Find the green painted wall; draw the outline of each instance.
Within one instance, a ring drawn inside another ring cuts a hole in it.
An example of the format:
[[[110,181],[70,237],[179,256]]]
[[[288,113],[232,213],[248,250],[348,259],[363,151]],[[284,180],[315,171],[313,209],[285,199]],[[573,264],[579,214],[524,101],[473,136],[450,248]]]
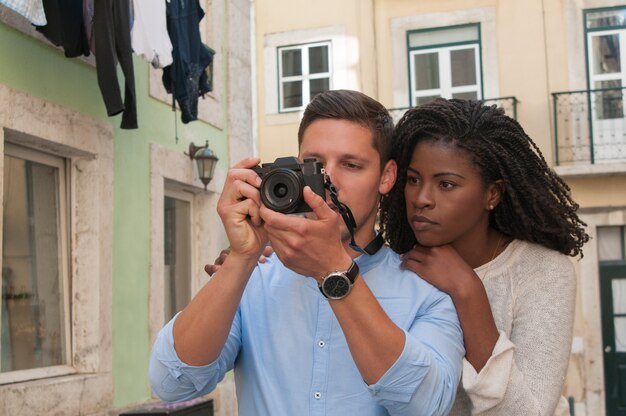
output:
[[[66,58],[60,50],[0,23],[0,83],[108,122],[114,126],[114,193],[113,266],[113,359],[114,407],[145,401],[151,397],[147,381],[147,367],[150,348],[148,336],[148,287],[150,230],[149,225],[149,143],[156,143],[186,152],[190,140],[198,144],[209,138],[211,146],[220,157],[220,165],[224,170],[229,159],[226,133],[198,120],[183,126],[177,111],[179,144],[175,143],[174,116],[170,106],[149,97],[148,66],[140,57],[134,56],[134,62],[139,130],[119,130],[121,115],[108,118],[97,82],[95,67],[76,58]],[[123,88],[123,75],[119,69],[120,81]]]

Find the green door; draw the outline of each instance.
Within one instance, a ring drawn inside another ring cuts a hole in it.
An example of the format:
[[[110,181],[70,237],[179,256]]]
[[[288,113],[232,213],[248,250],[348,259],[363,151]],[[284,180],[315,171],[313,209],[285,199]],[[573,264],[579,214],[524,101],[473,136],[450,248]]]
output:
[[[601,262],[600,267],[602,319],[606,404],[606,416],[626,416],[626,262],[621,261],[617,262]]]

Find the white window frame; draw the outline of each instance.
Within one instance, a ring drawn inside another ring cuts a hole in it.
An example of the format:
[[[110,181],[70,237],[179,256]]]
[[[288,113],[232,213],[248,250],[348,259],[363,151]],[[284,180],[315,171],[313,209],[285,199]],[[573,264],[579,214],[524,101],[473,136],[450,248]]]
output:
[[[278,52],[279,48],[288,45],[298,45],[311,44],[319,42],[329,42],[331,46],[331,55],[329,60],[332,64],[332,71],[331,76],[333,89],[349,89],[358,90],[360,77],[358,70],[359,50],[355,39],[349,39],[344,26],[338,25],[317,28],[273,33],[264,35],[263,63],[263,86],[260,90],[264,93],[263,107],[258,113],[264,115],[265,119],[260,121],[261,124],[272,125],[279,125],[299,123],[302,111],[279,112],[279,91]]]
[[[68,260],[69,256],[68,249],[69,245],[67,227],[68,214],[66,201],[67,197],[66,188],[67,184],[66,177],[66,162],[63,158],[6,142],[4,148],[4,155],[38,163],[56,168],[58,172],[58,185],[57,194],[59,203],[58,210],[58,228],[59,252],[58,256],[60,281],[63,310],[62,331],[64,339],[61,344],[65,346],[63,352],[63,361],[67,364],[12,371],[0,374],[0,384],[9,384],[24,381],[77,373],[72,364],[71,313],[69,296],[70,284],[70,277],[68,269]],[[0,320],[3,311],[0,307]]]
[[[412,85],[411,98],[411,106],[417,106],[417,97],[440,96],[446,98],[452,98],[453,94],[469,92],[475,92],[477,95],[477,99],[482,99],[481,88],[481,73],[479,52],[480,48],[478,43],[470,44],[419,49],[409,51],[410,76],[412,81],[416,79],[414,57],[421,54],[438,53],[440,87],[436,89],[418,90],[415,85]],[[455,87],[451,85],[452,74],[451,59],[451,52],[457,50],[466,50],[473,49],[474,53],[477,82],[473,85],[459,86]]]
[[[311,99],[310,86],[309,80],[329,78],[329,89],[333,89],[332,67],[332,45],[330,41],[312,43],[279,47],[278,52],[279,92],[279,112],[297,111],[305,108]],[[311,48],[325,46],[328,48],[328,71],[311,74],[309,71],[309,51]],[[282,52],[290,50],[301,50],[301,62],[302,74],[295,76],[283,76],[282,70],[283,66],[282,57]],[[285,82],[301,82],[302,86],[302,105],[297,107],[283,107],[284,97],[283,86]]]
[[[113,129],[110,124],[0,84],[0,102],[10,103],[14,111],[0,112],[0,169],[4,168],[5,144],[14,144],[57,156],[65,160],[68,166],[66,180],[68,238],[69,242],[67,264],[69,280],[69,298],[71,313],[71,366],[63,377],[49,367],[34,372],[34,377],[0,385],[0,395],[3,399],[3,410],[8,414],[88,414],[97,413],[112,406],[113,390],[112,365],[112,293],[113,165]],[[4,178],[0,175],[0,193],[4,192]],[[0,231],[4,227],[0,216]]]
[[[399,17],[390,19],[392,54],[392,72],[393,108],[405,108],[411,104],[411,89],[409,85],[409,67],[406,34],[411,31],[432,28],[435,21],[437,27],[458,26],[468,24],[479,23],[481,30],[482,92],[484,97],[500,97],[499,86],[499,72],[497,40],[498,36],[496,25],[497,15],[495,6],[473,8],[455,11],[430,13]]]

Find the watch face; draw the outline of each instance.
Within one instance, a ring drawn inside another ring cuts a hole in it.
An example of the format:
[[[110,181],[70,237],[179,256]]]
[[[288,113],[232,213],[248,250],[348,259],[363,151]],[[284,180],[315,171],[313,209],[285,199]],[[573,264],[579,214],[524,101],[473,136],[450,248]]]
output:
[[[325,278],[322,284],[322,288],[327,297],[333,299],[339,299],[345,297],[348,293],[351,287],[350,283],[348,279],[345,275],[341,274],[331,274]]]

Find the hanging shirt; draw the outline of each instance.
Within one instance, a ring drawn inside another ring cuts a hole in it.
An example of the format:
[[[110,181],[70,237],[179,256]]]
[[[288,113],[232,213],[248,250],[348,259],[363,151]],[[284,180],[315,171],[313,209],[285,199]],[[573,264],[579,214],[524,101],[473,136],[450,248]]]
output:
[[[3,4],[24,17],[30,21],[33,25],[40,26],[46,25],[47,21],[42,0],[0,0],[0,4]]]
[[[84,25],[82,7],[83,9],[82,0],[43,0],[44,8],[47,19],[47,24],[36,28],[41,33],[56,46],[61,46],[64,50],[66,57],[89,56],[90,54],[89,47]]]
[[[131,33],[131,39],[133,51],[138,55],[142,56],[156,68],[162,68],[169,65],[173,62],[172,53],[172,46],[167,29],[166,16],[166,7],[165,2],[161,1],[157,2],[153,0],[133,0],[134,12],[134,21]]]

